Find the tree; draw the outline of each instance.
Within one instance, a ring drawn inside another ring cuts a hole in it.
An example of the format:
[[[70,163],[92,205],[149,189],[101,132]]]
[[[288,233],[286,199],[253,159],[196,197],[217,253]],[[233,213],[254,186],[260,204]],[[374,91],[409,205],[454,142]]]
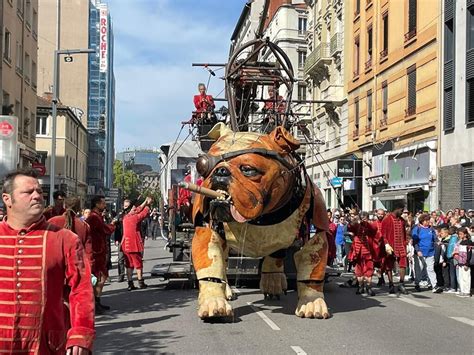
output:
[[[140,180],[137,174],[136,174],[131,170],[126,169],[122,162],[119,160],[115,160],[113,168],[114,178],[114,187],[121,189],[123,196],[132,200],[136,199],[140,194]]]

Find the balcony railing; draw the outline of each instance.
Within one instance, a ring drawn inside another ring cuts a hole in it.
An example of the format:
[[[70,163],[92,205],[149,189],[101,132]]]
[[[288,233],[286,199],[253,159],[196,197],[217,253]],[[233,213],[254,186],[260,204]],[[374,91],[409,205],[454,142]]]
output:
[[[308,74],[322,62],[322,61],[331,60],[331,58],[329,54],[330,50],[330,46],[329,43],[321,43],[307,56],[306,61],[304,67],[304,74]]]
[[[370,55],[369,58],[365,63],[365,71],[369,70],[372,66],[372,58]]]
[[[368,133],[372,131],[372,125],[370,124],[366,126],[365,129],[365,133]]]
[[[333,56],[338,53],[342,52],[343,48],[342,37],[342,33],[336,33],[331,37],[330,44],[330,55]]]
[[[354,139],[359,137],[359,130],[358,128],[354,128],[352,135],[353,139]]]
[[[405,117],[408,117],[416,114],[416,106],[411,106],[413,107],[407,107],[409,108],[405,109]]]
[[[381,60],[385,59],[388,55],[388,50],[387,48],[383,50],[380,53],[380,60]]]
[[[405,33],[404,37],[405,39],[405,43],[409,41],[416,36],[417,32],[416,26],[415,28],[414,28],[410,31],[406,33]]]
[[[388,121],[387,117],[382,117],[380,120],[380,126],[381,128],[384,127],[388,126]]]

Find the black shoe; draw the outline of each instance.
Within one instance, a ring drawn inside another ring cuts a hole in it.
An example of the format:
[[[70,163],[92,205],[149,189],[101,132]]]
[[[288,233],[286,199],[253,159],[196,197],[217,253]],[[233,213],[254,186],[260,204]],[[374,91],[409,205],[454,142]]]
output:
[[[421,292],[422,291],[419,285],[415,285],[414,290],[417,292]]]
[[[110,306],[105,305],[101,303],[100,298],[101,297],[96,297],[95,300],[95,306],[96,310],[99,309],[103,311],[107,311],[110,310]]]
[[[383,277],[382,277],[380,278],[379,278],[377,283],[377,287],[382,287],[380,286],[385,285],[385,281]]]
[[[391,294],[395,294],[395,289],[393,284],[390,284],[389,287],[389,293]]]
[[[134,284],[133,281],[128,281],[128,291],[136,290],[137,289]]]
[[[146,285],[143,279],[142,280],[138,280],[140,290],[141,289],[145,289],[149,286],[147,285]]]
[[[407,295],[408,293],[408,292],[403,284],[399,284],[398,287],[398,291],[403,294]]]
[[[375,292],[373,291],[372,287],[368,286],[366,286],[366,292],[368,296],[375,296]]]
[[[121,274],[123,275],[119,275],[117,282],[118,282],[120,283],[125,281],[125,275]]]
[[[356,291],[356,294],[359,295],[364,293],[364,290],[363,285],[362,287],[358,287]]]

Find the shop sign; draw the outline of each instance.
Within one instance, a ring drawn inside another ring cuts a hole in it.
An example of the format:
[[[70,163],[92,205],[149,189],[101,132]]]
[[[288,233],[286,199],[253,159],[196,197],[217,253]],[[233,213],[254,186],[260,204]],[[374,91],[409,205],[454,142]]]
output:
[[[387,175],[383,174],[383,175],[374,176],[372,177],[366,178],[366,182],[367,186],[372,187],[384,185],[387,185],[388,182]]]

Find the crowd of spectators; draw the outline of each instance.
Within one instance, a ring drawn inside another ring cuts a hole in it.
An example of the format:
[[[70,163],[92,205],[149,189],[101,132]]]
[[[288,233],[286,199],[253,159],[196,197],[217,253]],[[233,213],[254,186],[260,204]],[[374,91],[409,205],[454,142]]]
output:
[[[467,297],[471,296],[472,281],[471,274],[474,264],[473,248],[474,244],[474,210],[470,209],[457,208],[445,212],[438,210],[430,212],[425,211],[411,212],[407,209],[403,210],[401,217],[403,218],[406,230],[406,238],[407,270],[408,282],[414,282],[413,291],[418,292],[428,289],[435,293],[443,293],[455,294],[461,297]],[[385,218],[388,212],[382,209],[367,212],[357,211],[357,217],[352,210],[332,209],[328,213],[334,236],[331,240],[334,244],[335,254],[332,262],[334,267],[344,267],[345,272],[350,272],[353,264],[349,257],[354,237],[347,229],[355,218],[377,225]],[[385,281],[383,277],[383,265],[378,265],[378,286],[384,285]]]

